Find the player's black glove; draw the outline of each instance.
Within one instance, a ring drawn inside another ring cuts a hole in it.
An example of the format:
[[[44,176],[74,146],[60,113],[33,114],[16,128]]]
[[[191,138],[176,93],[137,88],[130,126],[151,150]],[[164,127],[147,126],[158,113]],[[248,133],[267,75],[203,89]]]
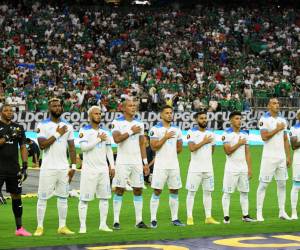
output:
[[[28,175],[28,174],[27,170],[28,166],[27,162],[23,162],[22,169],[21,170],[21,174],[22,182],[26,180]]]

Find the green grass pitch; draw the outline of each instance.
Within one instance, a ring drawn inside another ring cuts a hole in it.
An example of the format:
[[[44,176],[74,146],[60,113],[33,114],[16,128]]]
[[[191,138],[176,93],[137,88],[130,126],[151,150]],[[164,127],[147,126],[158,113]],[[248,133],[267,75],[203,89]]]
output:
[[[98,231],[99,222],[98,199],[89,203],[87,223],[87,234],[83,235],[78,235],[79,226],[78,211],[77,213],[78,198],[69,198],[69,205],[67,225],[77,233],[73,236],[63,236],[57,235],[58,219],[56,205],[56,199],[52,198],[48,203],[45,219],[44,227],[45,233],[43,237],[31,237],[23,238],[14,236],[15,229],[13,215],[11,209],[11,201],[5,206],[0,206],[0,249],[42,246],[106,243],[113,242],[122,242],[152,240],[190,238],[242,234],[246,234],[280,232],[292,232],[299,231],[300,227],[298,221],[282,221],[278,219],[278,208],[275,182],[273,181],[269,186],[267,190],[264,207],[264,212],[265,222],[261,223],[243,223],[241,220],[241,210],[239,202],[239,193],[232,194],[230,213],[231,217],[231,224],[227,225],[204,225],[204,212],[202,202],[202,190],[199,190],[196,196],[194,210],[194,219],[195,225],[180,228],[170,225],[170,212],[168,202],[168,192],[166,188],[161,196],[158,214],[158,221],[159,225],[157,229],[139,230],[134,227],[135,220],[132,193],[129,192],[124,195],[120,221],[122,230],[111,233],[107,233]],[[223,217],[221,200],[222,194],[222,181],[224,169],[225,157],[222,147],[217,147],[213,157],[214,162],[215,182],[215,190],[213,193],[213,204],[212,214],[217,220],[222,221]],[[250,215],[256,216],[255,206],[256,202],[256,193],[258,182],[259,167],[261,158],[262,147],[256,146],[252,146],[251,151],[253,166],[253,177],[250,184],[249,202],[250,210]],[[36,227],[36,198],[27,198],[23,200],[24,205],[23,222],[27,230],[33,232]],[[187,171],[190,155],[186,147],[179,156],[180,162],[183,185],[185,185]],[[149,187],[144,193],[143,197],[144,201],[143,216],[145,222],[149,223],[150,219],[150,214],[149,205],[152,192]],[[186,223],[186,209],[185,207],[186,191],[184,187],[179,193],[180,201],[179,218]],[[289,179],[287,187],[287,193],[286,210],[289,215],[291,211],[290,207],[291,173],[291,169],[289,169]],[[110,202],[108,225],[112,227],[113,217],[112,202]]]

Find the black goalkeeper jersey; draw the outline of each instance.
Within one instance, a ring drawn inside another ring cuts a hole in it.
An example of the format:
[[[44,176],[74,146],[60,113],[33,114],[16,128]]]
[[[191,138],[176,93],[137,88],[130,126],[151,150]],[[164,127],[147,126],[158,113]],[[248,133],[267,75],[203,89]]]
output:
[[[0,138],[2,138],[6,134],[12,133],[14,131],[18,131],[19,135],[17,138],[9,141],[7,141],[2,145],[0,145],[0,175],[5,175],[16,174],[20,170],[19,161],[19,146],[24,145],[25,145],[26,141],[26,138],[24,130],[22,126],[18,124],[11,122],[10,124],[6,124],[1,121],[0,122]]]

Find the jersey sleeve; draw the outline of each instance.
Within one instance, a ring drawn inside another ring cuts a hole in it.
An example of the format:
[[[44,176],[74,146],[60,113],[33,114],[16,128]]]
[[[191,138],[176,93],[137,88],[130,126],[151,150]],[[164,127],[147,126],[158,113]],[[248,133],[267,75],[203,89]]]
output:
[[[287,135],[288,131],[288,123],[286,119],[284,118],[283,117],[283,121],[285,125],[284,133],[286,133]]]
[[[111,128],[113,129],[111,129],[112,133],[116,132],[120,132],[121,131],[119,122],[116,120],[115,119],[112,123],[111,127],[112,126]]]
[[[194,143],[193,133],[190,129],[187,134],[187,143],[189,144],[190,143]]]
[[[258,128],[259,126],[259,130],[268,130],[267,125],[267,120],[263,117],[261,117],[259,121]]]
[[[245,132],[246,145],[249,145],[249,135],[246,133]]]
[[[71,125],[69,126],[68,127],[69,131],[70,130],[68,134],[68,139],[66,140],[70,141],[74,140],[74,133],[73,126]]]
[[[290,138],[297,138],[296,129],[293,127],[291,127],[289,135]]]
[[[157,131],[156,127],[152,127],[149,133],[150,140],[151,139],[159,139],[158,131]]]
[[[26,137],[25,132],[23,126],[19,126],[20,132],[20,136],[18,140],[19,147],[20,146],[25,145],[26,143]]]
[[[178,141],[182,141],[182,133],[181,129],[178,128],[177,142]]]
[[[47,136],[45,132],[45,125],[44,127],[43,123],[39,123],[37,127],[37,138],[46,138],[47,140]]]
[[[79,144],[83,142],[87,142],[88,140],[87,141],[87,136],[85,132],[84,133],[84,129],[80,129],[79,134],[79,139],[78,137]]]
[[[213,147],[216,143],[216,137],[214,133],[212,131],[211,134],[210,134],[212,138],[212,140],[211,144]]]
[[[223,144],[228,144],[230,141],[230,137],[228,133],[226,132],[224,132],[222,136],[222,140]]]
[[[111,146],[112,142],[112,139],[109,133],[107,132],[105,132],[107,136],[107,139],[105,144],[107,145],[105,146]]]

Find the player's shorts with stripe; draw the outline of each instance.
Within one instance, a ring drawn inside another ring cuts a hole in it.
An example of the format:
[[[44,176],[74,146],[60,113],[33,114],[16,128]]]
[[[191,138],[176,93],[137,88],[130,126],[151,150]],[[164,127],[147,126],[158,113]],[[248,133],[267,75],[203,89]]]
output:
[[[180,170],[178,169],[157,169],[154,167],[152,178],[151,187],[154,189],[158,189],[162,190],[164,187],[165,183],[167,183],[169,189],[179,189],[183,186],[182,185],[180,174]]]
[[[223,192],[230,193],[231,193],[235,192],[236,188],[239,192],[249,192],[249,184],[248,173],[242,172],[226,172],[224,173],[223,184]]]
[[[209,172],[188,172],[188,174],[186,184],[186,189],[190,191],[197,191],[200,185],[202,185],[202,189],[206,191],[213,191],[214,189],[214,178],[213,173]]]
[[[287,180],[288,178],[287,168],[286,163],[286,159],[267,158],[265,156],[263,159],[262,157],[260,171],[259,180],[263,182],[271,182],[274,176],[275,180]]]
[[[113,180],[113,187],[116,187],[125,188],[127,183],[130,183],[131,187],[142,188],[144,185],[143,167],[142,165],[138,165],[132,164],[133,165],[127,164],[117,164],[116,167],[115,172],[115,176]]]

